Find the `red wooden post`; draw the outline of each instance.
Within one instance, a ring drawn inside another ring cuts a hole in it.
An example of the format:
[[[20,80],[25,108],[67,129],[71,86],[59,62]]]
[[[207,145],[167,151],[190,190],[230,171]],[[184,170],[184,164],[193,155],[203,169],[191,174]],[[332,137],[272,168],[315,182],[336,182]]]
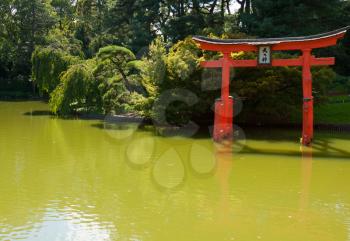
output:
[[[222,60],[222,68],[221,99],[216,100],[215,107],[215,114],[214,127],[213,136],[215,141],[220,141],[227,138],[232,138],[233,134],[232,121],[233,123],[233,98],[229,96],[230,72],[230,53],[224,53]]]
[[[311,63],[310,65],[311,59],[311,49],[303,49],[303,64],[302,75],[303,81],[302,79],[303,85],[303,121],[302,140],[302,144],[307,145],[308,145],[312,142],[313,136],[313,103],[312,88],[312,84]]]
[[[227,101],[229,97],[230,71],[230,53],[225,53],[223,54],[222,65],[222,83],[221,96],[222,100]]]

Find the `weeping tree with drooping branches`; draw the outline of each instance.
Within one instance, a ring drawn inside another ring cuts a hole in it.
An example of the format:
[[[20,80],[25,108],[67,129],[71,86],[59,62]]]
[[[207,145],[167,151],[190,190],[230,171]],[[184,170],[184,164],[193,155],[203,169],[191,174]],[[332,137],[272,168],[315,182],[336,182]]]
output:
[[[93,73],[96,63],[94,59],[79,64],[73,65],[62,75],[60,79],[60,83],[51,94],[49,104],[51,109],[53,113],[63,115],[63,116],[77,112],[87,112],[91,111],[98,112],[101,107],[101,101],[100,94],[98,90],[98,84],[95,80]]]
[[[68,69],[70,65],[77,63],[81,60],[80,59],[65,52],[64,51],[51,48],[37,48],[32,55],[32,79],[37,86],[39,90],[40,95],[49,95],[56,87],[60,82],[60,77],[62,73]]]

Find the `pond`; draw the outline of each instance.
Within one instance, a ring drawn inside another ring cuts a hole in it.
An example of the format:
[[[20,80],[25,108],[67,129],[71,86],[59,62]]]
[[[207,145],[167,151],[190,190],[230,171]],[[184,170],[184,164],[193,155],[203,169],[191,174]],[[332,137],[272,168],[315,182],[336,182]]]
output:
[[[160,241],[167,240],[212,241],[216,240],[321,241],[350,241],[350,134],[316,131],[316,140],[312,148],[301,148],[298,139],[301,130],[245,130],[246,139],[239,140],[232,149],[214,144],[209,135],[196,138],[174,137],[163,137],[146,127],[139,129],[130,126],[123,128],[98,120],[57,119],[47,114],[47,104],[39,102],[0,102],[0,240],[71,241],[129,240]]]

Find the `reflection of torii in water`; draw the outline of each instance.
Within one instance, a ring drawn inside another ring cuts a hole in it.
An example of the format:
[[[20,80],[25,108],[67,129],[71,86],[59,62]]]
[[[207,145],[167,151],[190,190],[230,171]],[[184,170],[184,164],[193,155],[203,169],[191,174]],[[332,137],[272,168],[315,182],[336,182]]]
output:
[[[301,184],[301,188],[302,187],[301,191],[299,207],[300,211],[301,211],[305,210],[308,206],[311,180],[312,172],[312,160],[313,162],[312,155],[312,148],[301,147],[302,156],[301,165],[301,174],[302,172],[301,179],[302,177]]]
[[[223,235],[229,240],[250,240],[266,238],[266,235],[274,235],[273,237],[292,234],[296,230],[301,232],[295,234],[296,240],[328,240],[333,240],[333,234],[324,232],[321,237],[310,233],[310,225],[318,225],[321,227],[327,227],[329,220],[321,213],[316,210],[309,203],[312,173],[312,149],[308,147],[303,147],[299,153],[298,157],[300,166],[300,170],[296,173],[299,178],[300,174],[300,182],[296,179],[293,185],[298,189],[293,189],[293,199],[288,199],[288,197],[281,195],[290,193],[289,190],[269,189],[272,193],[260,193],[270,197],[272,205],[264,202],[259,204],[260,195],[255,195],[254,191],[256,187],[254,182],[251,186],[239,181],[249,181],[249,179],[239,179],[246,174],[242,174],[242,167],[249,167],[249,162],[241,161],[242,153],[235,155],[236,152],[230,150],[230,145],[225,145],[217,144],[215,150],[216,162],[216,168],[214,176],[217,184],[215,191],[215,201],[208,199],[200,203],[201,207],[210,218],[203,218],[197,221],[193,229],[197,231],[206,230],[211,230],[211,234],[218,236]],[[278,222],[283,222],[288,225],[273,225]],[[244,187],[252,187],[254,189],[245,189]],[[213,223],[218,224],[213,228]],[[313,237],[308,239],[307,236]]]
[[[249,209],[249,205],[242,203],[242,213],[230,213],[230,208],[232,204],[232,198],[230,198],[230,190],[233,190],[229,180],[234,170],[234,157],[230,149],[229,145],[217,145],[216,151],[217,165],[216,176],[219,182],[220,188],[220,199],[218,209],[218,222],[222,225],[222,229],[230,227],[232,229],[234,224],[240,224],[244,227],[243,220],[238,220],[238,217],[242,217],[242,214],[259,216],[260,214],[255,209]],[[308,218],[318,218],[318,214],[310,212],[308,209],[309,205],[310,188],[312,175],[312,148],[308,147],[301,147],[301,186],[298,207],[291,216],[295,216],[298,219],[301,225],[305,222],[308,222]],[[260,239],[259,232],[257,238]]]

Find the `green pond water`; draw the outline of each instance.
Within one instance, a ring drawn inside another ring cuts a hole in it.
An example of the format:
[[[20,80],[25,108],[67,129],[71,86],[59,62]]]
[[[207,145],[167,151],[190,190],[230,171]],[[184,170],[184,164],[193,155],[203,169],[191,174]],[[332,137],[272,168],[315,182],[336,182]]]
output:
[[[249,241],[256,240],[279,241],[350,241],[350,134],[317,131],[313,148],[301,148],[298,140],[300,130],[245,130],[246,139],[235,143],[232,150],[224,146],[214,145],[209,136],[199,138],[161,137],[147,127],[136,131],[133,126],[123,127],[97,120],[86,120],[60,119],[47,115],[47,105],[39,102],[0,102],[0,240],[73,241],[127,240],[134,241],[162,241],[166,240],[211,241],[232,240]]]

